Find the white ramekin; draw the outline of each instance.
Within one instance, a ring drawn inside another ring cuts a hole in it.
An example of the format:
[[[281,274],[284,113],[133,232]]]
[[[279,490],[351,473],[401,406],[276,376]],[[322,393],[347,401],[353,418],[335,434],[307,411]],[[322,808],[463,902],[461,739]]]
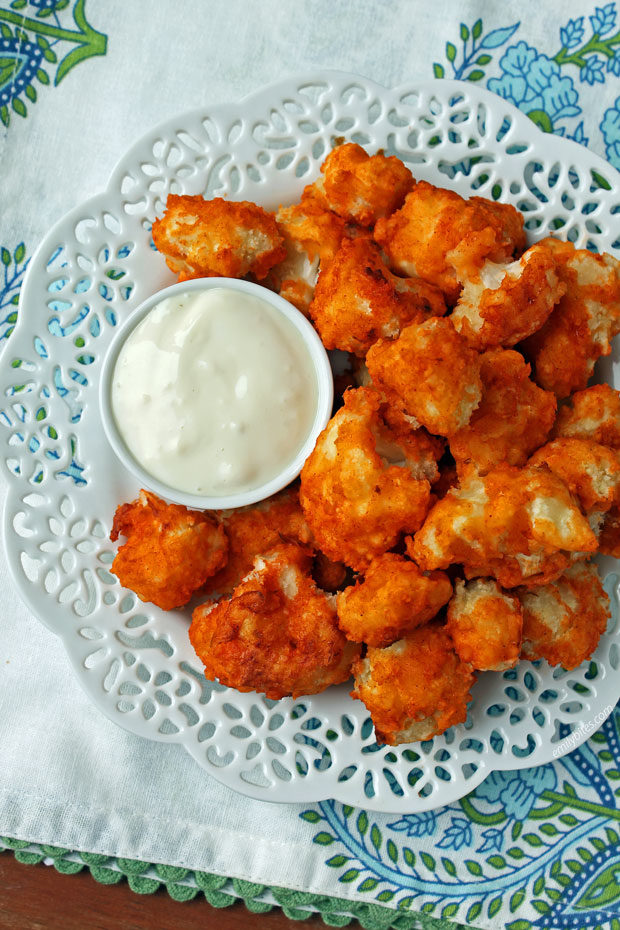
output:
[[[265,499],[284,488],[298,476],[318,437],[330,418],[333,404],[333,377],[328,355],[317,333],[300,311],[278,295],[262,286],[242,280],[212,277],[191,280],[173,285],[155,293],[134,310],[115,335],[110,345],[102,366],[100,382],[100,408],[104,430],[109,442],[120,461],[140,482],[141,486],[172,502],[199,509],[223,509],[248,505]],[[112,379],[119,352],[131,332],[158,303],[167,298],[186,293],[224,287],[260,298],[293,324],[305,343],[315,370],[317,385],[317,399],[315,415],[308,435],[298,454],[279,474],[260,486],[250,490],[221,496],[198,495],[180,491],[160,481],[143,468],[129,450],[120,433],[113,414],[111,397]]]

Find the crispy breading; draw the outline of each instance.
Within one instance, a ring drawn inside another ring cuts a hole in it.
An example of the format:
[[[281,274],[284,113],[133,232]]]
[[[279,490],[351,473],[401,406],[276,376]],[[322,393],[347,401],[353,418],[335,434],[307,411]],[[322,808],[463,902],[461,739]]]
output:
[[[418,279],[404,279],[393,276],[383,261],[378,247],[367,235],[355,239],[343,241],[334,259],[321,270],[309,312],[326,348],[336,348],[363,356],[379,338],[395,338],[405,324],[423,322],[431,316],[442,316],[446,311],[445,300],[438,289]]]
[[[423,570],[445,569],[452,563],[462,564],[467,578],[482,576],[494,576],[503,587],[540,585],[557,577],[567,568],[571,552],[593,552],[597,546],[596,537],[564,483],[547,469],[529,465],[521,469],[501,464],[484,476],[471,473],[434,506],[413,540],[407,538],[407,551]]]
[[[225,532],[209,514],[188,509],[184,506],[168,504],[150,492],[142,490],[137,501],[120,505],[115,512],[110,539],[115,542],[119,536],[125,536],[128,541],[119,547],[111,569],[123,586],[133,591],[141,600],[155,604],[165,610],[181,607],[189,601],[193,593],[199,588],[227,562],[228,540]]]
[[[491,349],[481,356],[482,399],[472,414],[468,424],[450,437],[450,450],[461,473],[464,464],[474,464],[482,475],[490,469],[503,461],[511,465],[524,465],[531,453],[545,442],[554,423],[556,408],[555,395],[540,388],[529,378],[530,368],[519,353],[513,350]]]
[[[467,582],[457,579],[454,596],[447,607],[447,629],[452,639],[455,649],[461,660],[470,664],[474,669],[500,671],[513,667],[518,661],[521,650],[523,618],[521,604],[516,596],[504,592],[495,580],[480,578]]]
[[[377,742],[393,745],[428,739],[465,720],[467,716],[467,703],[471,698],[469,691],[475,680],[471,665],[461,662],[444,625],[434,622],[415,630],[386,648],[369,647],[365,657],[354,662],[355,688],[351,693],[353,697],[362,700],[369,711],[374,724]]]
[[[412,324],[404,328],[398,338],[392,342],[381,340],[370,349],[366,362],[373,384],[384,393],[389,403],[399,407],[431,432],[449,437],[468,423],[481,398],[480,358],[456,332],[449,319],[433,318],[422,324]]]
[[[573,565],[557,580],[536,589],[517,592],[523,607],[523,637],[522,656],[531,660],[544,658],[552,665],[560,665],[569,670],[575,668],[591,656],[605,630],[610,616],[609,599],[601,584],[595,563],[579,562]]]
[[[538,330],[543,325],[566,290],[566,286],[555,273],[555,262],[550,250],[541,245],[534,245],[525,252],[520,259],[509,264],[485,262],[476,278],[466,281],[450,320],[470,346],[480,351],[495,346],[513,346]]]
[[[302,471],[300,498],[304,513],[319,548],[333,560],[342,561],[356,570],[363,571],[374,557],[393,547],[403,532],[414,532],[421,524],[429,507],[430,486],[426,476],[428,463],[425,456],[419,456],[415,433],[407,444],[400,437],[396,438],[381,418],[381,398],[371,388],[360,388],[345,392],[343,406],[330,421],[318,440]]]
[[[436,187],[420,180],[408,195],[402,208],[387,218],[377,221],[373,236],[386,253],[392,267],[401,273],[422,278],[442,289],[449,304],[456,303],[463,282],[476,277],[485,261],[506,262],[525,247],[522,215],[510,205],[492,202],[478,197],[465,200],[454,192]]]
[[[374,559],[362,579],[354,586],[348,587],[337,595],[338,624],[349,640],[379,647],[387,646],[413,629],[426,623],[433,618],[452,595],[452,586],[448,576],[441,572],[432,572],[424,574],[414,562],[394,553],[386,553]]]
[[[575,393],[568,400],[558,411],[557,419],[552,436],[587,439],[615,449],[620,449],[620,393],[607,384],[599,384]]]
[[[546,248],[555,260],[557,275],[566,287],[566,292],[543,327],[525,341],[524,349],[533,366],[535,381],[546,389],[554,391],[560,399],[574,392],[585,389],[597,359],[611,352],[611,340],[620,330],[620,262],[609,254],[598,255],[586,250],[576,250],[571,243],[549,238],[538,244]]]
[[[311,541],[311,534],[300,505],[298,488],[293,486],[257,504],[230,510],[213,512],[224,528],[229,540],[228,560],[225,566],[209,580],[202,590],[206,594],[228,595],[250,570],[256,557],[261,556],[286,541],[309,545]]]
[[[382,152],[369,156],[362,147],[354,143],[346,143],[334,148],[327,157],[321,167],[321,175],[315,183],[304,191],[324,199],[331,210],[347,220],[356,222],[362,226],[372,226],[378,218],[387,216],[401,206],[406,195],[414,183],[413,177],[402,161],[394,156],[386,157]]]
[[[352,662],[359,655],[360,647],[348,642],[337,626],[334,597],[318,589],[308,574],[312,554],[289,544],[255,560],[253,569],[237,586],[229,599],[202,605],[194,610],[189,634],[193,647],[205,666],[205,676],[241,691],[259,691],[272,699],[318,693],[331,685],[346,681],[350,675]]]
[[[157,249],[163,254],[170,269],[179,275],[179,281],[200,277],[219,276],[238,278],[251,274],[258,280],[264,279],[270,268],[286,257],[286,248],[273,216],[254,203],[228,201],[221,198],[206,200],[199,195],[191,196],[169,194],[163,217],[154,220],[152,229],[153,241]]]
[[[545,465],[564,482],[572,494],[576,497],[585,513],[605,512],[620,502],[620,461],[615,451],[590,440],[571,438],[560,438],[551,441],[538,450],[529,461],[534,465]]]
[[[276,215],[277,226],[283,238],[286,250],[286,257],[271,269],[266,280],[266,284],[292,303],[307,316],[320,270],[334,258],[346,233],[346,222],[327,208],[317,197],[305,195],[300,202],[286,207],[280,207]]]

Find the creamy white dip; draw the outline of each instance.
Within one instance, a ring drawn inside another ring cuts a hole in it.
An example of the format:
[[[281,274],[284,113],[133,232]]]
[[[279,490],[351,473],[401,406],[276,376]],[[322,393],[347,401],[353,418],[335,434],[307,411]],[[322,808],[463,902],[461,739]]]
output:
[[[317,406],[317,381],[311,356],[296,326],[266,302],[254,296],[226,288],[215,288],[199,292],[190,292],[160,301],[131,333],[119,352],[112,379],[112,410],[118,428],[130,452],[146,471],[172,488],[189,493],[218,496],[255,489],[278,475],[295,457],[312,429]]]

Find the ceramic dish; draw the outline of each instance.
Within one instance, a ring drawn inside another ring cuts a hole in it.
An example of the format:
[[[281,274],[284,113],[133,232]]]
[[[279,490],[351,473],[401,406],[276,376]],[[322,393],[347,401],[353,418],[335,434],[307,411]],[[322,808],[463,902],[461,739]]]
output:
[[[288,485],[298,476],[319,435],[330,419],[333,405],[333,378],[328,355],[316,331],[298,310],[278,295],[257,284],[242,280],[215,277],[188,281],[158,291],[136,308],[114,336],[102,363],[99,381],[99,407],[105,433],[121,464],[132,473],[141,486],[173,502],[197,509],[224,509],[250,505],[269,497]],[[258,487],[223,495],[200,495],[180,491],[158,480],[143,467],[130,452],[118,428],[112,409],[112,380],[117,359],[124,344],[135,328],[160,301],[188,293],[195,293],[222,287],[262,299],[292,324],[306,347],[316,379],[316,407],[309,434],[294,458],[285,464],[280,472]]]
[[[284,81],[237,103],[190,112],[154,128],[120,160],[106,192],[79,206],[49,232],[30,265],[23,288],[19,321],[5,351],[2,368],[2,459],[10,477],[4,524],[8,562],[21,593],[36,615],[63,640],[78,678],[97,707],[122,726],[150,739],[179,743],[214,777],[240,792],[270,801],[295,802],[332,798],[371,809],[409,813],[431,809],[462,797],[494,770],[521,768],[548,762],[584,740],[609,715],[620,693],[617,579],[608,573],[605,584],[612,597],[613,617],[592,661],[571,672],[525,661],[509,672],[482,674],[474,688],[468,722],[430,741],[395,748],[377,746],[366,709],[342,686],[308,698],[272,702],[257,694],[241,694],[205,680],[187,637],[187,613],[160,611],[122,588],[108,569],[115,553],[107,539],[116,505],[134,497],[140,484],[117,460],[103,434],[97,394],[102,361],[117,328],[137,305],[174,279],[151,243],[150,228],[170,192],[253,200],[270,209],[298,198],[304,185],[313,180],[336,136],[400,156],[416,176],[468,196],[477,194],[510,202],[524,212],[531,242],[554,231],[581,246],[618,253],[614,233],[620,196],[620,177],[602,160],[573,142],[542,134],[523,114],[493,95],[467,83],[439,81],[387,89],[359,77],[329,71]],[[616,362],[610,357],[600,367],[599,376],[619,385]]]

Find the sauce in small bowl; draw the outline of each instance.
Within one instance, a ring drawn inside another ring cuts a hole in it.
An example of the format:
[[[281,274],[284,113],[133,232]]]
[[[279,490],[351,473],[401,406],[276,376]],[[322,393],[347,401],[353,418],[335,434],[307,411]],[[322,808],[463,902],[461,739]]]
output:
[[[295,479],[332,413],[333,381],[328,356],[315,330],[294,306],[261,286],[235,279],[207,278],[180,283],[155,294],[134,311],[113,340],[102,367],[100,402],[105,433],[119,458],[144,486],[172,501],[205,510],[249,505],[272,495]]]

